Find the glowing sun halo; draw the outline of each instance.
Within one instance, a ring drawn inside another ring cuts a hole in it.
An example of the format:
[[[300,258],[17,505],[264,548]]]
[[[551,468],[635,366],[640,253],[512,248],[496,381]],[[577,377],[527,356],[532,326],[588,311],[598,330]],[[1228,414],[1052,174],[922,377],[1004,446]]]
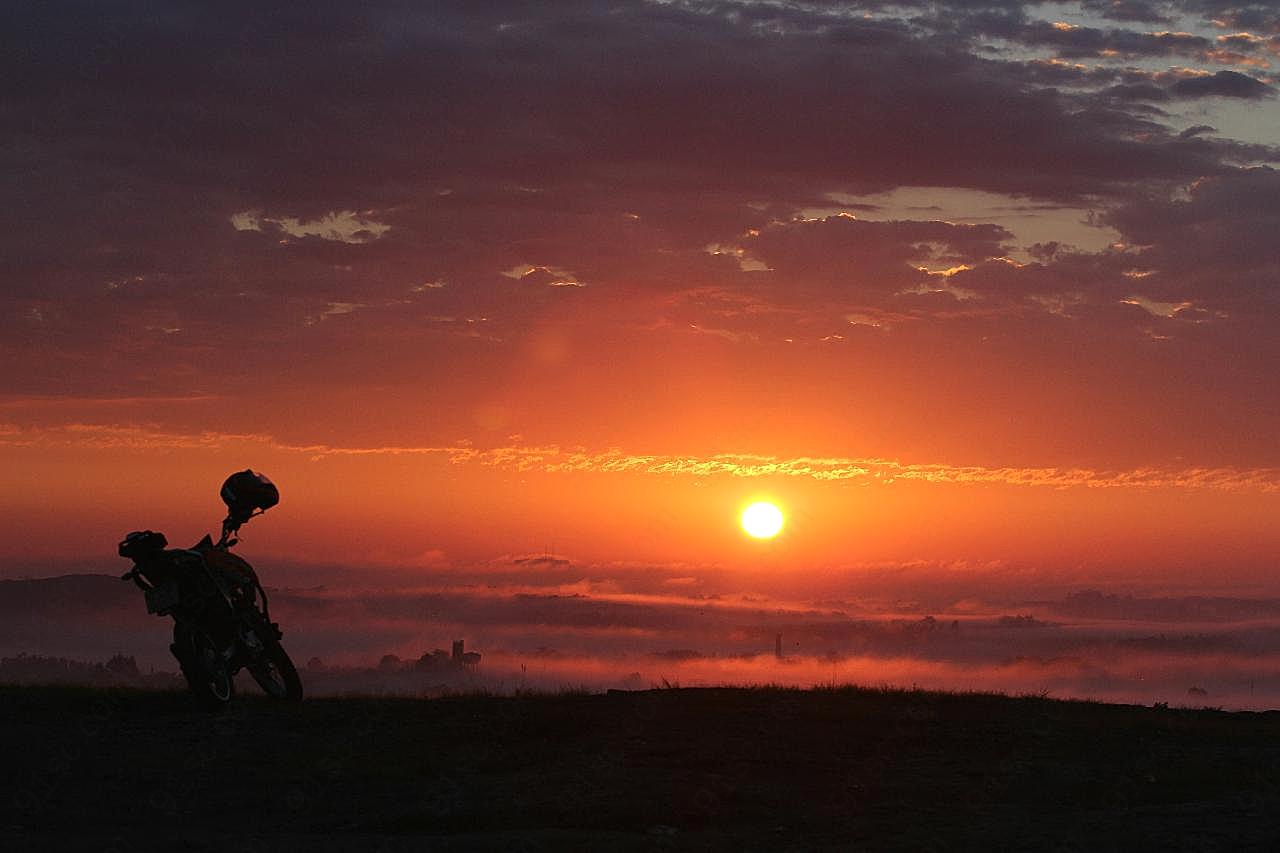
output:
[[[749,536],[759,539],[766,539],[774,537],[781,531],[784,521],[782,511],[775,505],[768,502],[756,502],[747,507],[741,515],[741,525],[743,529]]]

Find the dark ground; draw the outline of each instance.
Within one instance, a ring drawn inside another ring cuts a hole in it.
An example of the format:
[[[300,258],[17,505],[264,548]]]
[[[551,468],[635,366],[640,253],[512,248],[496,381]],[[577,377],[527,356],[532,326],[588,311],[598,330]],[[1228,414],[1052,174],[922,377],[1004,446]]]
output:
[[[465,696],[434,700],[357,698],[319,699],[288,707],[246,695],[221,714],[201,713],[183,693],[65,688],[0,687],[0,759],[4,763],[0,841],[5,850],[400,850],[727,849],[780,850],[843,849],[1280,850],[1280,711],[1262,714],[1116,706],[1040,699],[880,690],[674,689],[601,695]]]

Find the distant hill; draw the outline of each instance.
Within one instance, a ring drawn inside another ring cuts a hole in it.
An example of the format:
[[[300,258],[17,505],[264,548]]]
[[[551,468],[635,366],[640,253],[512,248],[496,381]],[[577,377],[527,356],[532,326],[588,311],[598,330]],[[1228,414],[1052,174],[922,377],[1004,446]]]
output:
[[[139,589],[112,576],[83,574],[38,579],[0,580],[0,656],[10,657],[22,653],[89,660],[99,660],[121,652],[131,654],[154,652],[144,661],[144,667],[159,663],[168,652],[163,639],[168,629],[147,613]]]
[[[0,618],[32,613],[41,614],[53,611],[61,613],[90,611],[101,612],[138,606],[138,591],[132,584],[124,583],[116,576],[92,574],[76,574],[47,578],[10,580],[0,580]]]

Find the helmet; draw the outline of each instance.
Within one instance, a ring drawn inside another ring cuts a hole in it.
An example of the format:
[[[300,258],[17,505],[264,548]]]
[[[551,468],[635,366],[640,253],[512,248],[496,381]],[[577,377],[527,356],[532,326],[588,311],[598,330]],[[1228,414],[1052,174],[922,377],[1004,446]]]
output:
[[[161,533],[148,530],[131,532],[119,543],[118,550],[120,556],[132,559],[136,562],[140,562],[161,552],[167,545],[166,537]]]
[[[277,487],[264,475],[247,469],[231,475],[222,485],[220,493],[222,499],[228,508],[228,520],[234,528],[247,521],[257,511],[263,511],[279,503],[279,493]]]

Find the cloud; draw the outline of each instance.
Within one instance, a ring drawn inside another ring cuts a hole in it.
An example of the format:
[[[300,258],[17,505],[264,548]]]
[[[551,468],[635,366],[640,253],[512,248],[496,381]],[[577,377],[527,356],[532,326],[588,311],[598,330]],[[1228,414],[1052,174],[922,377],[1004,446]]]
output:
[[[962,265],[1002,255],[1012,235],[1000,226],[989,224],[970,225],[938,221],[863,221],[845,213],[820,219],[805,219],[776,223],[748,235],[743,241],[743,251],[757,257],[794,289],[800,281],[833,280],[845,283],[849,291],[867,290],[893,293],[922,284],[926,277],[918,265]]]
[[[259,211],[242,211],[231,215],[230,220],[236,231],[264,231],[263,224],[273,225],[279,232],[296,238],[315,237],[325,240],[355,244],[367,243],[380,239],[392,226],[369,219],[353,210],[343,210],[328,213],[314,220],[304,221],[294,217],[275,218],[263,217]]]
[[[1186,0],[1186,6],[1191,9],[1200,12],[1216,26],[1224,29],[1253,30],[1271,33],[1280,33],[1280,17],[1273,4],[1264,0]]]
[[[1140,57],[1157,56],[1196,56],[1211,48],[1214,43],[1208,38],[1187,32],[1162,31],[1152,32],[1138,32],[1126,29],[1104,29],[1058,22],[1037,21],[1029,24],[1014,36],[1028,45],[1052,46],[1059,56],[1070,58],[1106,56]]]
[[[506,446],[483,449],[465,445],[443,446],[379,446],[359,447],[285,443],[263,434],[168,433],[135,426],[72,424],[55,428],[12,427],[0,432],[0,447],[69,447],[117,450],[130,449],[214,450],[237,445],[260,445],[271,450],[304,456],[315,462],[338,457],[383,456],[415,456],[439,459],[453,465],[473,465],[515,472],[629,474],[682,477],[797,478],[882,487],[901,482],[953,486],[1000,485],[1057,489],[1078,488],[1117,489],[1176,489],[1274,492],[1280,490],[1280,468],[1144,468],[1129,470],[1101,470],[1082,468],[990,467],[932,463],[911,463],[888,459],[824,457],[779,457],[742,454],[692,455],[635,454],[615,449],[596,452],[552,446]]]
[[[1069,362],[1081,386],[1112,389],[1116,363],[1146,374],[1123,387],[1135,410],[1164,410],[1194,396],[1199,418],[1239,424],[1259,412],[1250,374],[1265,375],[1275,359],[1266,212],[1256,223],[1221,210],[1192,228],[1169,214],[1219,184],[1246,198],[1270,182],[1254,165],[1277,158],[1272,139],[1247,138],[1254,124],[1206,118],[1223,133],[1187,132],[1187,119],[1159,110],[1195,94],[1197,112],[1264,90],[1219,70],[1209,51],[1271,57],[1274,10],[1261,3],[1089,3],[1115,25],[1058,29],[1031,3],[627,3],[345,4],[321,0],[305,14],[248,4],[169,3],[161,16],[121,3],[59,11],[46,4],[20,4],[0,38],[0,80],[10,106],[0,124],[13,165],[12,208],[23,211],[0,236],[7,283],[0,297],[0,392],[15,395],[162,397],[181,387],[221,396],[316,394],[376,381],[383,389],[432,388],[445,436],[465,435],[494,397],[585,388],[598,365],[614,366],[674,416],[685,388],[737,381],[746,357],[790,374],[776,386],[820,399],[819,377],[837,385],[875,374],[920,391],[919,402],[881,399],[877,423],[963,388],[966,399],[990,398],[992,375],[1040,387]],[[1121,234],[1126,249],[1029,257],[1018,244],[1082,245],[1104,231],[1071,221],[1047,236],[978,215],[931,223],[908,211],[865,210],[865,194],[902,188],[1000,192],[1028,226],[1044,220],[1034,204],[1064,205]],[[563,441],[605,443],[643,421],[594,406],[577,411]],[[1023,436],[1045,436],[1056,421],[1024,401],[1001,414]],[[1230,459],[1249,464],[1275,406],[1263,401],[1263,425],[1236,432]],[[574,359],[528,359],[528,342],[550,326]],[[211,427],[236,433],[244,406],[206,412]],[[1144,415],[1132,414],[1091,445],[1123,443]],[[992,422],[953,437],[957,446],[993,440]],[[507,400],[498,424],[540,415]],[[1156,318],[1139,300],[1191,307]],[[842,202],[885,222],[834,217]],[[1163,432],[1192,429],[1171,415]],[[1137,285],[1125,270],[1155,270]],[[947,366],[917,354],[948,352]]]
[[[1223,70],[1209,76],[1190,77],[1179,80],[1172,85],[1171,90],[1176,97],[1189,98],[1224,97],[1256,100],[1276,97],[1276,92],[1272,87],[1250,76],[1228,70]]]
[[[516,280],[526,285],[537,285],[555,287],[582,287],[586,286],[583,282],[579,281],[575,274],[570,271],[558,267],[528,264],[519,264],[509,270],[501,271],[502,275]]]
[[[1122,101],[1143,101],[1162,102],[1176,99],[1229,98],[1255,100],[1276,97],[1273,87],[1253,77],[1233,71],[1224,70],[1213,73],[1184,68],[1159,72],[1129,71],[1112,75],[1115,79],[1125,81],[1101,91],[1104,96]],[[1180,138],[1188,138],[1184,131]]]
[[[1199,180],[1188,187],[1185,194],[1165,199],[1153,198],[1121,206],[1108,214],[1108,220],[1140,248],[1133,256],[1134,266],[1158,271],[1142,281],[1150,295],[1170,301],[1191,300],[1228,309],[1235,308],[1266,314],[1277,304],[1275,234],[1280,225],[1280,172],[1265,167]]]
[[[1084,0],[1083,7],[1106,18],[1118,21],[1149,23],[1167,23],[1167,4],[1159,0]]]

